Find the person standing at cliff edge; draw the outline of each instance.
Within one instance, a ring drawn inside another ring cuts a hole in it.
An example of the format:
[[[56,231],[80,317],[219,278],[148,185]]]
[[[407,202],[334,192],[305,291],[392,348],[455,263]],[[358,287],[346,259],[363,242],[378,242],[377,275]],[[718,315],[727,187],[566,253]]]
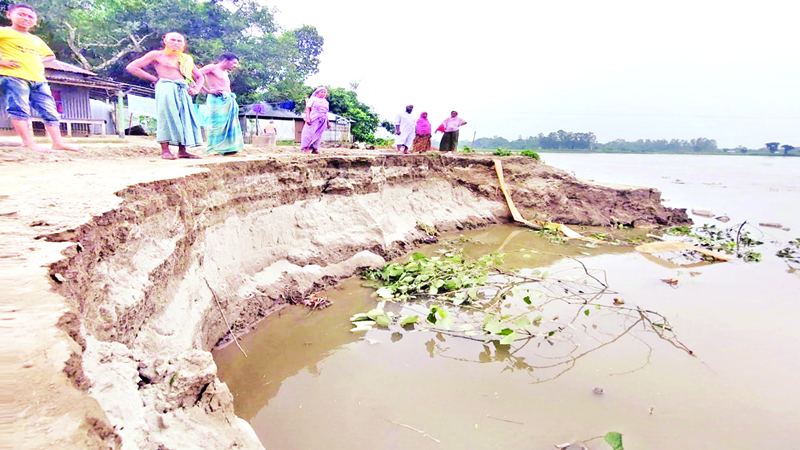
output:
[[[199,157],[186,152],[186,147],[194,147],[202,145],[202,139],[199,120],[195,111],[191,96],[199,93],[203,85],[204,76],[195,65],[192,57],[184,52],[186,44],[185,36],[177,32],[169,32],[164,37],[164,49],[151,51],[127,65],[126,70],[135,76],[155,83],[155,92],[157,111],[157,138],[162,150],[162,158],[172,160],[177,159],[169,150],[170,144],[179,146],[177,158],[198,159]],[[156,76],[143,69],[153,64]]]
[[[467,124],[467,122],[461,119],[456,111],[452,111],[451,116],[443,121],[441,125],[437,128],[436,132],[442,131],[444,133],[440,145],[440,151],[453,151],[457,149],[458,141],[459,127]]]
[[[413,142],[413,153],[419,153],[431,151],[431,125],[428,119],[428,113],[423,111],[416,123],[416,135]]]
[[[398,114],[393,121],[395,128],[396,135],[399,136],[394,140],[398,151],[407,154],[412,147],[415,134],[415,121],[411,115],[413,109],[413,105],[407,105],[405,111]]]
[[[208,94],[207,101],[210,123],[208,134],[208,147],[206,153],[216,152],[222,155],[232,155],[242,150],[244,146],[241,127],[239,120],[239,107],[236,101],[236,95],[232,93],[229,72],[237,67],[239,63],[238,57],[232,53],[225,52],[220,55],[217,63],[206,65],[200,69],[200,73],[205,77],[206,83],[201,89]]]
[[[32,7],[20,4],[15,4],[8,7],[6,14],[12,25],[8,27],[0,27],[0,85],[4,90],[7,111],[12,127],[22,140],[24,146],[32,150],[47,153],[49,149],[34,142],[30,122],[31,107],[38,113],[45,125],[45,129],[52,139],[54,150],[67,150],[81,152],[77,147],[64,143],[60,130],[60,119],[55,102],[46,79],[43,63],[55,60],[54,53],[42,39],[29,32],[38,22],[38,15]]]
[[[301,139],[301,149],[304,153],[310,151],[315,154],[319,153],[319,146],[323,134],[326,129],[330,129],[330,124],[328,120],[329,103],[326,99],[328,93],[327,89],[323,87],[318,87],[306,101],[306,107],[303,115],[305,123],[302,130]]]

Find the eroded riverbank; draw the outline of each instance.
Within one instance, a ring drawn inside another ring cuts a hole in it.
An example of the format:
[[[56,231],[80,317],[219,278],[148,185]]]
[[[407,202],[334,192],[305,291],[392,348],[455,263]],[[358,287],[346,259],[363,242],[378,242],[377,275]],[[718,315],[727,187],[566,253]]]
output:
[[[2,167],[7,195],[3,200],[3,248],[10,295],[2,313],[9,327],[9,363],[16,379],[11,394],[26,448],[40,448],[45,444],[68,448],[178,448],[189,439],[198,448],[261,447],[250,426],[233,415],[232,396],[218,378],[209,351],[228,332],[221,313],[241,332],[278,306],[351,274],[358,266],[377,265],[431,239],[426,227],[446,232],[504,222],[509,218],[489,157],[454,155],[338,154],[320,157],[277,155],[231,160],[214,160],[178,165],[146,158],[97,161],[89,165],[79,161]],[[659,192],[651,189],[613,189],[581,182],[561,171],[526,158],[506,159],[505,176],[525,217],[588,225],[606,225],[611,217],[638,224],[670,224],[687,220],[684,212],[661,207]]]

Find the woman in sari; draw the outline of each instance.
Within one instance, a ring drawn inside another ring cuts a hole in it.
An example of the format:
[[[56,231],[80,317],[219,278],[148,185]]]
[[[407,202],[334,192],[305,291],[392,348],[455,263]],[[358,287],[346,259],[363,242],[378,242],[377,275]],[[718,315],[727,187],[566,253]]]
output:
[[[440,151],[456,151],[458,144],[459,127],[467,124],[467,122],[461,119],[456,111],[451,111],[451,117],[445,119],[436,131],[441,131],[444,133],[440,144]]]
[[[431,150],[431,125],[427,118],[428,114],[427,112],[422,112],[420,117],[416,123],[416,134],[413,143],[413,152],[426,152]]]
[[[305,152],[310,151],[315,154],[319,153],[319,144],[321,140],[323,132],[330,127],[328,120],[329,103],[326,99],[328,93],[326,88],[319,86],[307,100],[304,115],[305,124],[302,130],[301,141],[301,150]]]

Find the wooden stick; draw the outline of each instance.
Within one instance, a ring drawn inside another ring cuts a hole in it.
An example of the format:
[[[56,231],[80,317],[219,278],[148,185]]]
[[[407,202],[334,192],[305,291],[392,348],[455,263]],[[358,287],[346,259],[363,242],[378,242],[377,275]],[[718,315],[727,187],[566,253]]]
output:
[[[534,229],[540,230],[541,227],[523,218],[517,209],[506,186],[501,161],[498,159],[493,159],[495,169],[501,190],[503,193],[513,219],[516,221]]]
[[[246,357],[248,357],[246,353],[240,345],[237,338],[234,333],[224,314],[220,303],[214,291],[206,279],[203,279],[211,292],[214,299],[220,311],[222,317],[227,326],[232,337],[237,346],[244,355]]]

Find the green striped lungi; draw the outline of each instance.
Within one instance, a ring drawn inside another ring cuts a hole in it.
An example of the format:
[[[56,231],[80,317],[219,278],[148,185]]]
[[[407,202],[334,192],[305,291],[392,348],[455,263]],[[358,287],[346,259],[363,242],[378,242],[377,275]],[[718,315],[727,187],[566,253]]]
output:
[[[207,96],[207,104],[209,112],[209,119],[208,146],[207,153],[216,152],[220,154],[230,154],[238,152],[242,150],[244,145],[241,128],[238,117],[239,109],[235,94],[231,93],[222,93]]]
[[[161,79],[156,83],[155,92],[157,111],[157,142],[167,142],[173,145],[181,145],[187,147],[195,147],[203,144],[199,120],[195,112],[192,100],[188,93],[188,83],[184,80],[174,80]]]

